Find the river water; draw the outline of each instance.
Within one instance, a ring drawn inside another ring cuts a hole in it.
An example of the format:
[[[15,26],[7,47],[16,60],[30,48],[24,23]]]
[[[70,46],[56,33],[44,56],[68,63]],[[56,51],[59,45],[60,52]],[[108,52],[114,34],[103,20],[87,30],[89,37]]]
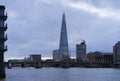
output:
[[[29,68],[14,68],[10,69],[6,69],[6,74],[7,76],[5,80],[2,81],[120,81],[120,69],[110,68],[66,68],[68,69],[64,68],[43,68],[39,69]]]

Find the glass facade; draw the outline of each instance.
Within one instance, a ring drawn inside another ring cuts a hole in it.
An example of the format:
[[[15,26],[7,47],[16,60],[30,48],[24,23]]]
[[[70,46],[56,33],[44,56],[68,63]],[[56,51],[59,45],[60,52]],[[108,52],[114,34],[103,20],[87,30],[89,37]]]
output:
[[[114,60],[114,64],[120,64],[120,41],[114,45],[113,48]]]
[[[61,32],[60,39],[59,52],[60,56],[60,60],[65,60],[69,59],[69,55],[68,44],[67,33],[66,22],[65,18],[65,14],[63,14],[62,21]]]
[[[4,15],[4,9],[0,9],[0,15]]]
[[[0,27],[4,26],[4,21],[2,20],[0,20]]]

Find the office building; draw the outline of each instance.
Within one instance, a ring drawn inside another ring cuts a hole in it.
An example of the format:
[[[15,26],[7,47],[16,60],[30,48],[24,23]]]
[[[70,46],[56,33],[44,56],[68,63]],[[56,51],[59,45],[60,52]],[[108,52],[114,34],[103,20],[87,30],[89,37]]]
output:
[[[29,58],[27,58],[31,61],[41,61],[41,55],[39,54],[33,54],[29,55]]]
[[[87,55],[87,60],[90,62],[94,62],[105,63],[109,63],[113,64],[113,53],[105,52],[105,53],[97,51],[93,52],[89,52]]]
[[[86,59],[86,45],[84,40],[82,43],[81,41],[81,43],[76,45],[76,59],[80,61],[85,61]]]
[[[113,53],[104,52],[103,54],[103,52],[95,51],[96,52],[91,52],[87,54],[87,62],[89,62],[91,67],[112,67],[113,65]]]
[[[57,50],[53,50],[53,60],[56,61],[60,61],[59,57],[60,59],[59,50],[60,49],[55,49]]]
[[[67,32],[66,23],[65,14],[63,14],[62,19],[61,31],[60,38],[59,50],[60,58],[61,62],[63,60],[68,60],[69,58],[69,54],[68,43]]]
[[[113,47],[113,54],[114,64],[116,65],[120,65],[120,41],[119,41],[116,43],[115,44]]]

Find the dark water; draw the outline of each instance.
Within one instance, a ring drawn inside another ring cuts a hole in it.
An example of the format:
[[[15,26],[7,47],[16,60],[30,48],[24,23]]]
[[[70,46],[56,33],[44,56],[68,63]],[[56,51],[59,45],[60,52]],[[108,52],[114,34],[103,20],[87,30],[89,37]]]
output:
[[[120,81],[120,69],[108,68],[71,68],[67,69],[57,68],[44,68],[40,69],[24,68],[14,68],[12,69],[6,69],[7,77],[4,81]]]

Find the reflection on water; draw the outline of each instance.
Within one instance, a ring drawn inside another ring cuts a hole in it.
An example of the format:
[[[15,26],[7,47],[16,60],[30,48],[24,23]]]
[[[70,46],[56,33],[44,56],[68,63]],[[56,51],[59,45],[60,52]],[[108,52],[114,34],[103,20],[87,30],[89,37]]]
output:
[[[6,80],[0,80],[1,81],[120,81],[120,76],[119,78],[120,73],[120,69],[106,68],[71,68],[67,69],[61,68],[45,68],[39,69],[23,68],[14,68],[12,69],[6,69],[6,72],[7,76]]]

